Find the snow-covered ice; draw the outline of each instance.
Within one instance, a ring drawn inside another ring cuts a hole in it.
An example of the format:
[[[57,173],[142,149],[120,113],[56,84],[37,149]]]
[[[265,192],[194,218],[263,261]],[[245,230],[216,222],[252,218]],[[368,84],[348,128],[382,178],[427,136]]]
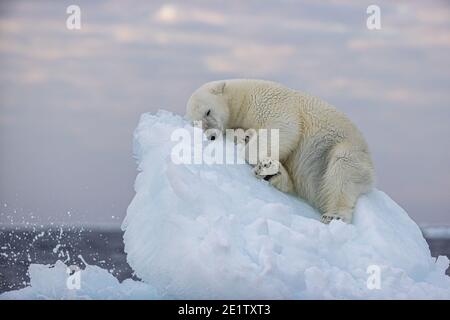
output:
[[[75,293],[66,289],[66,266],[60,262],[53,268],[34,264],[30,269],[31,287],[3,294],[0,298],[93,298],[112,299],[129,298],[200,299],[257,298],[282,299],[345,299],[398,298],[450,299],[450,278],[444,274],[449,264],[448,257],[433,258],[418,226],[408,217],[407,213],[383,192],[374,190],[358,200],[353,224],[349,225],[336,221],[326,226],[319,221],[319,214],[306,203],[295,197],[280,192],[263,180],[255,179],[248,165],[186,165],[173,163],[170,156],[172,148],[177,142],[171,141],[171,133],[178,128],[193,129],[182,117],[161,110],[156,115],[143,114],[134,136],[134,153],[140,170],[135,183],[136,194],[129,207],[123,224],[125,248],[129,264],[144,282],[129,280],[120,283],[106,271],[90,265],[82,273],[82,289]]]

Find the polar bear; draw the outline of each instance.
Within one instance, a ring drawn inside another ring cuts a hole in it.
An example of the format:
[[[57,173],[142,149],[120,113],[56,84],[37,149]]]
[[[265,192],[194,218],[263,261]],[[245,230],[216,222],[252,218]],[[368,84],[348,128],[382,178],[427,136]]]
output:
[[[253,171],[257,177],[267,180],[275,187],[284,192],[293,192],[321,211],[321,222],[328,223],[334,219],[351,222],[356,201],[360,195],[369,191],[372,187],[374,179],[374,169],[368,147],[361,133],[347,117],[332,106],[316,97],[286,87],[272,81],[245,79],[234,79],[209,82],[203,85],[194,92],[187,103],[186,117],[192,121],[202,121],[204,129],[216,129],[223,133],[227,129],[279,129],[279,159],[259,159]],[[273,167],[278,169],[275,175],[269,175],[264,172]],[[215,139],[213,134],[209,139]]]

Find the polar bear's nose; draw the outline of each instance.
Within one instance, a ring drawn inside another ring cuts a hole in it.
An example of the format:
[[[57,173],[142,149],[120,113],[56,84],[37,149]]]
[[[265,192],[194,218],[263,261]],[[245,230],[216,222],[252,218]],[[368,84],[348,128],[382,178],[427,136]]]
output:
[[[216,135],[212,135],[210,138],[210,140],[214,141],[216,137],[214,136]]]

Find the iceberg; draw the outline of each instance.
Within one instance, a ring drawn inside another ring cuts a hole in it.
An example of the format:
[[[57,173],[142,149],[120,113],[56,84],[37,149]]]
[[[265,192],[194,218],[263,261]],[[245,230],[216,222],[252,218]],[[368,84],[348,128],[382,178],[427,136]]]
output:
[[[129,206],[123,225],[125,249],[128,262],[139,278],[156,288],[158,294],[167,299],[439,299],[450,299],[450,278],[444,274],[450,262],[444,255],[434,259],[419,228],[406,212],[383,192],[375,189],[358,200],[352,225],[335,220],[329,225],[321,224],[317,211],[299,198],[278,191],[266,181],[254,178],[248,164],[176,164],[173,160],[172,150],[178,143],[192,144],[191,140],[173,142],[172,134],[176,129],[195,130],[181,117],[161,109],[157,114],[143,114],[134,135],[134,153],[139,171],[135,184],[136,195]],[[207,141],[203,144],[214,144],[220,141]]]

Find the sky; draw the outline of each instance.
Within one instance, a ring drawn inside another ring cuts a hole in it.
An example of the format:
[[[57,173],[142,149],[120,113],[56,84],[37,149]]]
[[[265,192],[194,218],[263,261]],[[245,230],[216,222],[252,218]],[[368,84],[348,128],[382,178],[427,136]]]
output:
[[[133,185],[137,170],[132,154],[132,135],[141,114],[164,109],[183,115],[187,100],[194,90],[207,81],[232,78],[259,78],[281,82],[287,86],[319,96],[347,114],[364,133],[374,159],[378,188],[386,192],[420,224],[450,225],[450,3],[443,1],[266,1],[255,0],[239,1],[98,1],[19,1],[0,1],[0,224],[76,224],[119,225],[134,194]],[[69,30],[66,26],[67,6],[77,4],[81,10],[81,30]],[[381,12],[381,30],[368,30],[366,9],[371,4],[379,5]]]

